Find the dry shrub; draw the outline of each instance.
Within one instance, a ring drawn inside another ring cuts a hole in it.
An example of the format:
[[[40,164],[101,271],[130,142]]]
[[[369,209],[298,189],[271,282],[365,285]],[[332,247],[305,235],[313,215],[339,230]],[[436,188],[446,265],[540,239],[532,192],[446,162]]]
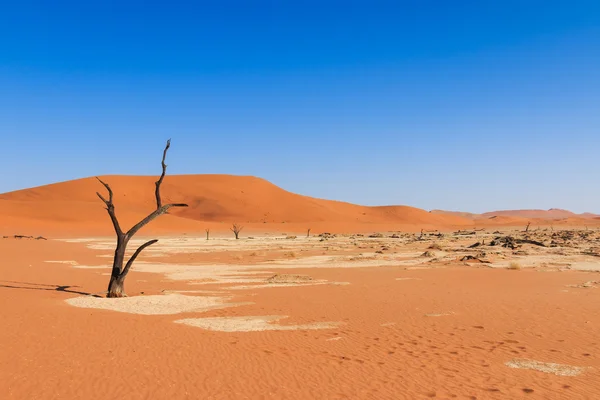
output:
[[[428,249],[441,251],[442,250],[443,250],[442,246],[438,243],[432,243],[428,248]]]
[[[522,268],[521,264],[515,261],[513,261],[509,263],[508,269],[511,270],[520,270]]]

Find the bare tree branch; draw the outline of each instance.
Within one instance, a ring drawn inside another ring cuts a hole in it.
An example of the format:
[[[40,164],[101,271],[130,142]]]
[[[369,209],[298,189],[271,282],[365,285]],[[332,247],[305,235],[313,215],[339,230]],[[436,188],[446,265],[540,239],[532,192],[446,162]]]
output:
[[[108,206],[109,205],[109,201],[108,201],[98,192],[96,192],[97,196]]]
[[[109,185],[101,180],[100,178],[96,177],[96,178],[107,190],[109,194],[109,198],[107,201],[99,192],[95,192],[101,200],[105,203],[107,211],[111,219],[114,228],[117,235],[119,239],[123,237],[123,233],[115,213],[113,201],[113,192]]]
[[[239,234],[242,230],[243,228],[244,227],[237,224],[238,223],[233,223],[231,228],[230,229],[234,234],[236,239],[239,239]]]
[[[96,177],[96,178],[107,190],[109,194],[109,198],[108,202],[112,203],[113,201],[113,192],[109,185],[100,179],[101,178]],[[98,192],[97,193],[101,198],[103,201],[107,202]]]
[[[158,242],[158,239],[153,239],[141,245],[135,252],[131,257],[126,264],[125,268],[123,270],[120,275],[121,278],[125,278],[138,255],[147,247]]]
[[[161,162],[162,170],[161,176],[159,178],[155,183],[156,188],[155,193],[157,209],[135,225],[126,234],[126,240],[128,240],[143,227],[157,217],[167,212],[171,207],[188,207],[188,204],[178,203],[162,205],[162,199],[160,193],[160,188],[166,173],[167,166],[165,161],[168,150],[170,147],[170,138],[166,144]]]
[[[121,297],[125,296],[124,289],[124,280],[135,260],[141,252],[147,247],[157,242],[158,239],[151,240],[141,245],[123,267],[127,245],[130,239],[142,228],[157,217],[165,213],[172,207],[187,207],[187,204],[179,203],[174,203],[163,205],[160,193],[160,187],[165,176],[167,166],[165,162],[167,152],[170,146],[170,138],[164,149],[161,163],[162,167],[162,172],[159,178],[155,183],[155,193],[157,208],[132,227],[125,234],[121,229],[114,210],[113,197],[113,192],[109,185],[97,178],[100,183],[102,183],[108,192],[109,196],[108,200],[97,191],[97,195],[105,204],[117,235],[117,243],[110,280],[107,293],[107,297]]]
[[[134,236],[139,230],[150,222],[157,217],[165,213],[169,209],[173,207],[188,207],[188,205],[183,203],[177,203],[173,204],[169,204],[161,206],[160,208],[154,211],[130,229],[125,235],[127,240]]]
[[[155,182],[156,190],[155,188],[155,193],[157,208],[157,210],[161,208],[162,206],[162,201],[160,193],[160,186],[165,176],[166,172],[167,165],[165,163],[167,152],[170,147],[170,139],[168,139],[164,150],[163,153],[162,162],[161,160],[162,172],[160,178]]]

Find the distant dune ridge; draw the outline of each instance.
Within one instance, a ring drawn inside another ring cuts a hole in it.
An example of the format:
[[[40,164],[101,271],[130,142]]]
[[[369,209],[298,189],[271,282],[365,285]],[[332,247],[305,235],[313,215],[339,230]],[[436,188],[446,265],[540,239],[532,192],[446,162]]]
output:
[[[494,217],[513,217],[537,219],[541,219],[556,220],[568,218],[579,218],[588,219],[600,217],[600,215],[588,213],[577,214],[567,210],[553,208],[548,210],[540,210],[536,209],[530,210],[503,210],[488,212],[480,214],[476,214],[472,213],[455,211],[432,210],[432,213],[448,215],[453,215],[471,219],[488,219]]]
[[[432,229],[447,230],[489,225],[526,224],[528,219],[536,219],[537,224],[560,220],[564,223],[589,223],[599,216],[591,214],[578,215],[565,210],[520,210],[475,214],[434,210],[430,212],[409,206],[363,206],[337,201],[318,199],[289,192],[263,179],[249,176],[215,175],[167,175],[162,186],[163,202],[187,202],[188,208],[174,210],[140,233],[198,233],[209,227],[214,231],[227,231],[234,221],[246,226],[246,232],[257,230],[274,232],[293,231],[302,232],[312,227],[314,234],[320,231],[345,232],[379,230],[409,230]],[[35,234],[79,235],[83,234],[112,235],[112,226],[101,201],[96,197],[96,192],[104,190],[96,178],[84,178],[0,194],[0,234],[26,233]],[[155,176],[104,176],[100,178],[113,187],[117,215],[124,226],[132,225],[155,208],[154,189]]]

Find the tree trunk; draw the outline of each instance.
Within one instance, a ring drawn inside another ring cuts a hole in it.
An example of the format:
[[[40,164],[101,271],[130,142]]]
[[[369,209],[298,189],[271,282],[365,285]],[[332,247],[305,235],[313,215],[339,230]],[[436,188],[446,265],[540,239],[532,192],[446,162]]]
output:
[[[111,279],[108,288],[107,298],[113,298],[126,297],[124,290],[124,277],[119,276],[115,277],[111,276]]]
[[[127,295],[124,292],[124,284],[125,276],[122,276],[124,258],[125,258],[126,245],[127,245],[126,241],[122,238],[118,238],[114,257],[113,266],[111,274],[111,278],[108,286],[107,293],[107,298],[124,297]]]
[[[115,251],[111,276],[107,291],[107,297],[111,298],[120,297],[125,297],[124,288],[124,281],[137,256],[147,247],[157,242],[158,239],[151,240],[141,245],[130,258],[124,267],[125,252],[128,242],[139,230],[159,216],[166,213],[171,207],[186,207],[189,205],[182,203],[173,203],[163,205],[160,193],[160,187],[165,176],[167,167],[165,160],[170,144],[170,138],[164,149],[161,163],[162,167],[162,172],[159,178],[155,183],[155,187],[156,209],[132,227],[127,232],[123,232],[116,215],[113,201],[114,197],[113,191],[108,184],[97,178],[100,183],[104,186],[108,193],[108,199],[98,192],[95,193],[103,202],[109,215],[117,237],[117,242]],[[208,238],[208,229],[207,231],[207,240]]]

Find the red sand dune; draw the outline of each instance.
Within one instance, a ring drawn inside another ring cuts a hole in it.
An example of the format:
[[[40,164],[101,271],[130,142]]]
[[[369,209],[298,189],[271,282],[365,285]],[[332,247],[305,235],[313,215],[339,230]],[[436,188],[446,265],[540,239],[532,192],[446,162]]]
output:
[[[567,210],[559,209],[550,209],[548,210],[506,210],[487,212],[480,215],[481,218],[488,218],[492,216],[506,216],[526,218],[548,219],[550,220],[554,219],[577,218],[592,218],[598,216],[591,213],[577,214]]]
[[[183,209],[174,209],[170,215],[163,216],[143,230],[147,233],[178,234],[203,232],[207,227],[216,232],[226,232],[234,221],[246,226],[246,231],[291,232],[303,232],[312,227],[312,232],[359,232],[382,230],[417,231],[421,229],[450,230],[469,227],[520,226],[530,221],[535,225],[584,225],[600,222],[592,218],[585,218],[563,210],[538,211],[534,210],[493,212],[479,215],[438,211],[431,212],[407,206],[390,206],[368,207],[337,201],[319,199],[291,193],[263,179],[247,176],[215,175],[175,175],[166,177],[162,189],[164,202],[186,202],[190,207]],[[104,194],[104,187],[94,178],[85,178],[0,194],[0,228],[3,234],[59,235],[67,236],[87,234],[96,235],[112,235],[112,227],[101,202],[96,195],[97,190]],[[103,180],[110,184],[115,194],[115,206],[122,225],[129,227],[154,209],[154,176],[104,176]]]
[[[432,213],[438,214],[451,215],[477,220],[482,219],[488,219],[492,217],[513,217],[525,219],[558,220],[569,218],[578,219],[590,219],[598,217],[598,215],[591,213],[587,213],[577,214],[567,210],[553,208],[548,210],[533,209],[529,210],[503,210],[487,212],[480,214],[456,211],[432,210]]]
[[[163,216],[145,230],[166,233],[189,232],[201,232],[207,227],[217,230],[227,230],[232,222],[247,224],[252,228],[275,231],[317,228],[331,231],[362,230],[374,228],[395,229],[407,228],[449,229],[470,224],[469,220],[459,217],[433,214],[421,209],[404,206],[366,207],[343,202],[317,199],[288,192],[263,179],[246,176],[214,175],[177,175],[166,177],[162,187],[163,202],[185,202],[189,204],[189,208],[173,210],[171,215]],[[101,202],[96,195],[96,191],[105,192],[102,186],[95,178],[84,178],[1,194],[0,201],[1,228],[5,231],[18,229],[20,234],[35,229],[34,234],[50,233],[71,234],[112,234],[112,227]],[[111,186],[115,194],[114,202],[118,216],[124,225],[131,225],[154,208],[154,184],[156,176],[106,176],[101,178]]]

